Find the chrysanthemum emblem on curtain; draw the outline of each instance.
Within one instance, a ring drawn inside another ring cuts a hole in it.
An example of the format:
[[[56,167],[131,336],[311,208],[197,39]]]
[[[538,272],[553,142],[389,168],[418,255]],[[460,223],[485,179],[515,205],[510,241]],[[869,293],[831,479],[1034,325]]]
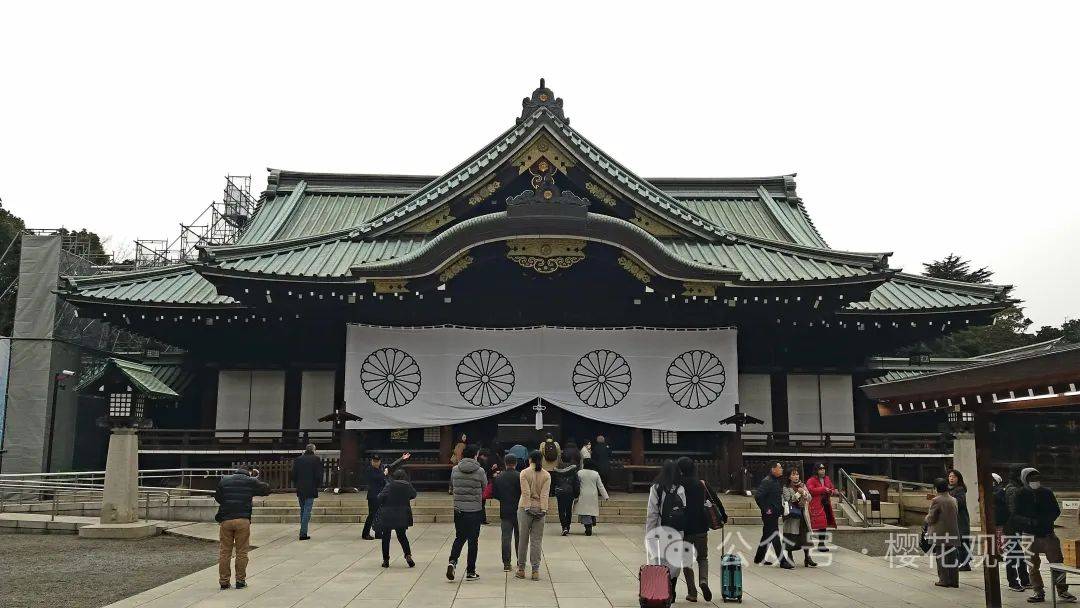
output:
[[[420,390],[421,378],[420,368],[414,359],[404,351],[394,348],[382,348],[371,353],[363,362],[360,375],[361,385],[366,394],[378,405],[390,408],[402,407],[414,399]]]
[[[473,405],[480,407],[494,406],[506,401],[512,393],[515,382],[514,368],[508,359],[499,352],[488,349],[480,349],[468,353],[458,364],[455,377],[458,390],[464,399]]]
[[[668,392],[674,402],[681,407],[688,409],[698,409],[706,407],[715,401],[725,388],[726,374],[722,361],[714,354],[704,350],[693,350],[683,353],[674,359],[667,370],[666,381]]]

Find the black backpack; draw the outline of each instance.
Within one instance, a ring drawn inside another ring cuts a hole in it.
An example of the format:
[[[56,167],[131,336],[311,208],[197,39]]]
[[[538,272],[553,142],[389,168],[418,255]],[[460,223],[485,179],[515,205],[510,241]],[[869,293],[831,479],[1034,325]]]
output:
[[[558,450],[554,442],[555,441],[545,441],[544,446],[543,455],[545,460],[551,462],[556,462],[558,459]]]
[[[555,478],[556,478],[554,491],[557,496],[569,496],[573,494],[573,484],[569,474],[563,473],[556,473]]]
[[[662,526],[681,531],[685,530],[687,517],[684,503],[677,493],[670,493],[662,489],[660,491],[660,521]]]

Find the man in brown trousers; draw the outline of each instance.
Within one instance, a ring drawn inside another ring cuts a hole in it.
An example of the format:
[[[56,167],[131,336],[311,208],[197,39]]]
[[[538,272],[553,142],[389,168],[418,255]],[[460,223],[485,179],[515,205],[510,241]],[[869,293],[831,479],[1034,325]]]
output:
[[[215,518],[219,523],[219,581],[221,589],[228,589],[230,585],[232,555],[235,550],[236,589],[246,588],[246,570],[248,559],[252,505],[253,496],[268,496],[270,492],[268,484],[258,481],[259,470],[254,469],[249,472],[246,468],[238,468],[234,474],[222,477],[215,493],[215,500],[220,504]]]

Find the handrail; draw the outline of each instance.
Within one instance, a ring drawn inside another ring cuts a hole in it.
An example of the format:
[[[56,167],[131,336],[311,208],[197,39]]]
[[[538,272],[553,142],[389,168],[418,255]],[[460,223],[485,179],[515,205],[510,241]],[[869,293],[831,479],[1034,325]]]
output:
[[[899,515],[900,519],[903,520],[904,512],[904,494],[905,486],[910,486],[913,491],[926,490],[933,494],[935,486],[926,483],[905,481],[887,477],[876,476],[872,476],[861,474],[851,474],[852,479],[872,479],[878,481],[885,482],[890,490],[895,486],[896,490],[896,501],[900,510]]]
[[[866,496],[857,483],[843,468],[839,468],[837,474],[837,487],[839,496],[842,502],[848,506],[848,510],[859,525],[865,528],[871,525],[869,521],[863,514],[856,501],[866,501]]]
[[[4,512],[6,505],[13,497],[20,505],[25,498],[32,498],[39,503],[47,500],[51,503],[50,520],[54,522],[59,510],[83,510],[82,503],[88,502],[87,497],[104,499],[104,487],[88,484],[68,484],[56,482],[43,482],[0,480],[0,513]],[[158,488],[140,488],[137,493],[136,507],[141,500],[145,506],[145,520],[149,520],[151,501],[156,498],[161,501],[160,506],[170,507],[172,494],[168,491]],[[63,508],[60,497],[68,497],[71,504],[79,504],[79,507]]]

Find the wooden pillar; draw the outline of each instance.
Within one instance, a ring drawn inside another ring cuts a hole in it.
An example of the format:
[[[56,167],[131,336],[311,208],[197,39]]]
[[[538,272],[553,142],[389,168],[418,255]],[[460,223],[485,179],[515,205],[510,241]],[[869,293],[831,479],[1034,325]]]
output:
[[[631,428],[630,461],[630,465],[641,465],[645,464],[644,451],[644,431],[640,428]]]
[[[981,531],[982,535],[992,537],[995,531],[993,483],[991,465],[990,430],[992,415],[985,413],[976,413],[974,422],[975,432],[976,468],[977,472]],[[999,580],[999,568],[1000,558],[997,543],[987,543],[988,554],[983,561],[984,590],[985,604],[988,608],[1001,608],[1002,604]]]
[[[453,448],[453,430],[452,426],[445,425],[440,427],[439,454],[439,463],[449,463]]]
[[[727,434],[726,440],[727,464],[728,478],[725,490],[730,491],[743,492],[746,488],[744,487],[745,479],[743,472],[744,465],[742,432],[741,428],[734,433]]]

